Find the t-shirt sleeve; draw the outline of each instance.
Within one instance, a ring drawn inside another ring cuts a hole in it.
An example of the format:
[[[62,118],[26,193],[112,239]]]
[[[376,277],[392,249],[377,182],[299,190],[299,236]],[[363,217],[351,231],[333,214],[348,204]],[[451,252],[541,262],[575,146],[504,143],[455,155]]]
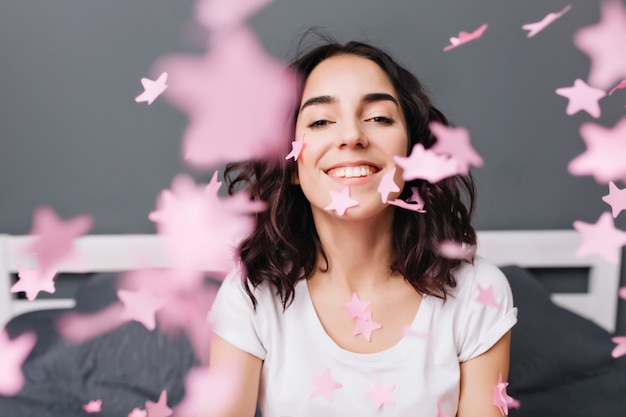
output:
[[[461,274],[457,277],[458,295],[458,309],[455,317],[456,339],[459,361],[464,362],[480,355],[488,350],[508,331],[517,323],[517,309],[513,304],[513,297],[508,281],[500,269],[481,258],[476,258],[473,265],[464,266]]]
[[[257,303],[257,310],[253,309],[253,304],[243,286],[240,272],[236,270],[225,278],[219,289],[208,316],[213,332],[232,345],[261,359],[265,359],[266,351],[260,336],[260,328],[261,314],[258,309],[261,303]],[[255,294],[258,302],[260,297]]]

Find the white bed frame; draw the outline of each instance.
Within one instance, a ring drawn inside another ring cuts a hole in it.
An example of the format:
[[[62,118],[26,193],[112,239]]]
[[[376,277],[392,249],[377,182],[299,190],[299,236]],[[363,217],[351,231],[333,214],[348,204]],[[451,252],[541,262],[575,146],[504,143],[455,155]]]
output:
[[[556,293],[551,296],[556,303],[578,314],[591,320],[613,333],[616,324],[620,275],[620,263],[612,265],[597,256],[579,258],[574,255],[582,239],[579,233],[573,230],[528,230],[524,231],[479,231],[478,253],[499,266],[515,264],[522,267],[539,268],[589,268],[588,293]],[[119,272],[148,266],[157,267],[167,267],[167,258],[161,239],[155,235],[88,235],[74,242],[81,259],[64,263],[59,272],[73,273],[90,272]],[[9,292],[12,285],[11,275],[16,273],[19,265],[32,266],[33,260],[25,257],[21,249],[33,238],[26,236],[0,235],[0,329],[12,317],[29,311],[54,308],[71,308],[74,304],[73,299],[38,299],[31,301],[16,298],[16,294]]]

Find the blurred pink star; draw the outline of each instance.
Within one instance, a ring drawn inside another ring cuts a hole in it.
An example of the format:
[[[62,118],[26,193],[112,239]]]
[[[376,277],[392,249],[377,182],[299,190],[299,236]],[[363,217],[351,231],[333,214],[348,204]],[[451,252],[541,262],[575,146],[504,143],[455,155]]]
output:
[[[148,417],[147,411],[138,408],[134,408],[128,415],[127,417]]]
[[[55,293],[55,285],[54,278],[57,272],[57,269],[49,269],[45,274],[38,268],[33,269],[22,266],[18,266],[18,274],[19,280],[12,286],[10,291],[14,293],[22,291],[26,293],[26,297],[30,301],[34,300],[37,296],[39,292],[44,291],[50,293]]]
[[[402,334],[403,336],[408,337],[425,338],[429,338],[432,336],[432,332],[418,332],[414,330],[411,326],[412,325],[406,325],[403,327]]]
[[[585,123],[580,128],[580,134],[588,149],[570,162],[567,167],[569,172],[573,175],[593,175],[597,182],[602,183],[606,183],[616,180],[622,180],[626,179],[626,163],[624,163],[624,155],[626,155],[626,117],[624,117],[612,128],[608,128],[592,123]]]
[[[145,404],[145,408],[149,417],[168,417],[173,415],[172,409],[167,406],[167,393],[164,389],[160,395],[159,399],[156,403],[148,400]]]
[[[497,407],[503,415],[508,415],[509,408],[519,408],[520,402],[511,397],[506,393],[506,389],[509,384],[508,382],[502,382],[502,373],[499,374],[498,382],[494,388],[493,393],[493,405]]]
[[[396,172],[395,166],[391,171],[387,172],[382,178],[377,190],[381,195],[381,199],[383,203],[387,202],[389,194],[391,193],[400,191],[400,189],[394,181],[395,172]]]
[[[608,263],[615,264],[618,262],[618,256],[620,248],[626,244],[626,232],[616,229],[614,225],[614,220],[609,212],[603,212],[595,224],[591,224],[581,221],[574,221],[573,226],[582,236],[583,240],[577,249],[576,256],[583,257],[595,254],[599,255],[605,259]]]
[[[61,262],[74,255],[73,240],[85,234],[91,229],[93,222],[92,217],[84,215],[76,217],[66,221],[61,220],[51,208],[47,207],[40,207],[35,211],[33,220],[34,226],[30,234],[35,237],[34,241],[24,248],[24,253],[34,254],[38,261],[38,267],[44,274],[48,274],[52,270]]]
[[[137,96],[135,99],[136,102],[147,102],[150,106],[154,100],[164,92],[168,86],[166,85],[168,76],[167,72],[163,72],[156,80],[152,80],[148,78],[141,78],[141,83],[144,88],[144,92]]]
[[[284,158],[286,159],[293,158],[295,162],[296,161],[297,161],[302,152],[304,145],[305,145],[304,140],[305,134],[303,133],[300,140],[292,142],[292,149],[290,153]]]
[[[589,84],[606,90],[612,85],[626,77],[626,54],[623,49],[626,42],[626,9],[621,0],[603,0],[600,4],[600,20],[597,24],[579,29],[574,35],[574,45],[589,56],[591,63],[588,79]]]
[[[205,190],[207,194],[210,198],[218,198],[218,194],[220,187],[221,189],[222,182],[218,181],[217,176],[218,178],[218,171],[215,171],[208,185],[207,185]]]
[[[477,286],[479,291],[479,295],[477,296],[476,301],[486,306],[491,306],[499,309],[500,305],[495,298],[493,286],[491,286],[484,288],[478,284]]]
[[[325,207],[325,210],[335,210],[339,215],[343,215],[347,209],[353,207],[358,206],[358,202],[350,198],[350,190],[347,185],[341,192],[330,191],[332,201],[329,205]]]
[[[477,29],[470,33],[463,31],[459,32],[459,37],[450,37],[450,45],[448,45],[442,50],[446,51],[450,50],[454,48],[462,45],[473,40],[478,40],[486,30],[488,28],[488,24],[485,23]]]
[[[595,118],[601,117],[601,109],[598,101],[606,95],[605,91],[597,88],[592,87],[580,79],[576,79],[572,87],[559,88],[555,90],[556,94],[568,98],[569,102],[566,110],[566,114],[571,115],[583,110]]]
[[[419,204],[408,203],[400,199],[396,199],[392,200],[389,200],[387,203],[401,208],[421,213],[425,213],[427,212],[423,209],[423,205]]]
[[[273,1],[271,0],[198,0],[196,3],[196,18],[209,29],[218,30],[223,30],[244,24],[246,19]]]
[[[608,94],[610,96],[616,91],[620,89],[626,89],[626,80],[622,80],[621,82],[610,90]]]
[[[626,286],[622,287],[621,286],[618,292],[619,297],[623,299],[626,299]]]
[[[429,125],[430,130],[437,139],[436,143],[429,149],[438,154],[450,156],[458,161],[460,165],[459,172],[465,175],[468,174],[470,165],[478,167],[482,167],[484,163],[483,159],[475,150],[472,146],[470,136],[468,130],[464,128],[456,128],[450,127],[438,122],[431,122]]]
[[[350,302],[342,303],[342,306],[348,310],[350,318],[354,318],[367,319],[367,315],[365,309],[370,305],[370,301],[361,301],[356,293],[352,293],[352,298]]]
[[[320,376],[314,375],[310,375],[314,385],[314,390],[311,394],[309,398],[313,398],[319,396],[324,396],[331,404],[333,401],[333,394],[335,390],[341,388],[342,384],[339,383],[332,379],[330,373],[330,369],[327,368]]]
[[[407,202],[411,202],[416,203],[423,209],[425,205],[425,202],[421,196],[417,187],[411,187],[411,190],[412,194],[407,200]]]
[[[0,330],[0,368],[3,372],[0,372],[0,395],[9,396],[14,396],[22,389],[24,382],[24,377],[22,371],[22,365],[25,360],[36,343],[36,336],[33,332],[23,333],[12,341],[5,329]]]
[[[430,149],[425,149],[423,145],[418,142],[413,148],[409,157],[394,156],[395,161],[403,170],[403,180],[408,181],[416,179],[422,179],[426,180],[432,184],[446,178],[462,172],[462,168],[461,164],[458,160],[443,155],[439,155]]]
[[[97,413],[101,412],[102,408],[102,401],[101,399],[99,400],[92,400],[90,401],[82,407],[85,412],[88,413]]]
[[[377,380],[374,381],[374,386],[371,390],[366,392],[366,396],[367,396],[373,399],[373,408],[377,410],[381,408],[385,404],[393,405],[395,402],[391,397],[391,391],[393,391],[395,387],[394,385],[390,385],[384,388],[381,383]]]
[[[366,315],[367,313],[365,320],[357,317],[355,320],[355,327],[352,335],[357,335],[362,334],[368,342],[371,342],[371,333],[375,330],[380,329],[382,326],[378,323],[374,322],[372,319],[372,312],[367,310]]]
[[[626,188],[620,189],[616,186],[614,182],[609,182],[609,194],[602,197],[602,200],[611,206],[612,210],[612,214],[615,219],[622,210],[626,210]]]
[[[437,416],[435,417],[452,417],[442,411],[442,400],[440,397],[437,403]]]
[[[449,259],[469,260],[473,258],[476,252],[476,246],[474,245],[463,244],[463,243],[452,240],[444,240],[439,243],[439,251],[442,256]]]
[[[572,6],[568,5],[559,12],[554,12],[547,15],[540,21],[523,25],[522,29],[529,31],[527,37],[529,38],[534,36],[570,10]]]
[[[220,416],[238,400],[238,377],[237,368],[223,364],[218,367],[213,366],[209,367],[196,367],[188,371],[185,377],[185,396],[180,404],[176,408],[176,415],[185,416]]]
[[[616,345],[612,351],[612,356],[613,358],[617,358],[622,356],[626,354],[626,337],[622,336],[618,336],[611,339]]]
[[[183,138],[183,156],[186,162],[197,168],[212,168],[224,162],[283,156],[287,153],[286,145],[290,132],[289,120],[296,103],[296,75],[287,69],[286,65],[267,54],[254,32],[245,25],[229,31],[227,36],[211,36],[209,52],[203,56],[183,55],[164,58],[158,66],[169,73],[170,85],[164,97],[187,115],[189,122]],[[219,0],[223,7],[226,0]],[[241,2],[234,0],[233,5]]]
[[[164,299],[154,296],[150,290],[144,288],[137,291],[129,291],[121,289],[117,291],[117,295],[124,306],[122,313],[122,317],[131,319],[141,323],[149,330],[154,330],[156,326],[155,313],[166,304]]]

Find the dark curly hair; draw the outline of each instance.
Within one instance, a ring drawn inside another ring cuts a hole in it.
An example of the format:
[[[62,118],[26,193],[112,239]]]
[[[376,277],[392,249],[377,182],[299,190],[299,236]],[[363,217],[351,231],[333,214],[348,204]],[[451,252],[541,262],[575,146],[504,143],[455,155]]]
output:
[[[255,287],[264,281],[268,281],[281,299],[284,309],[293,301],[295,284],[316,271],[318,254],[329,264],[316,231],[310,206],[299,185],[294,185],[291,180],[296,169],[296,161],[281,159],[273,160],[239,162],[226,165],[225,176],[230,195],[242,188],[249,191],[253,199],[267,202],[268,210],[257,214],[255,230],[240,243],[239,255],[248,279],[244,281],[245,288],[255,307],[257,303],[249,284]],[[476,233],[470,222],[475,204],[475,189],[471,175],[463,176],[457,175],[432,184],[422,180],[407,181],[399,198],[405,200],[411,196],[411,187],[416,187],[424,200],[427,213],[423,214],[395,207],[392,243],[395,256],[391,264],[391,271],[400,274],[419,292],[445,299],[449,288],[457,285],[451,271],[461,262],[438,255],[438,243],[444,240],[454,240],[472,245],[476,244]],[[429,123],[435,121],[448,125],[447,119],[431,102],[419,80],[379,48],[365,43],[353,41],[343,44],[332,41],[316,47],[295,60],[290,66],[301,75],[300,95],[309,75],[318,64],[331,57],[349,54],[369,59],[379,65],[391,81],[397,93],[407,124],[409,143],[408,150],[418,143],[429,149],[436,141],[429,129]]]

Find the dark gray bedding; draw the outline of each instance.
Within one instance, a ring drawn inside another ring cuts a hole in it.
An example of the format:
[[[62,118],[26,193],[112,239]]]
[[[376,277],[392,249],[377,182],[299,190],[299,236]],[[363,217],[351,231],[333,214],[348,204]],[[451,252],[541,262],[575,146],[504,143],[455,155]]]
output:
[[[9,398],[0,397],[0,417],[42,417],[89,416],[81,407],[91,400],[103,399],[102,412],[91,416],[126,417],[133,408],[144,408],[147,400],[156,401],[163,390],[168,391],[168,406],[173,407],[182,399],[185,373],[198,362],[186,337],[170,338],[158,330],[151,332],[138,323],[130,323],[90,341],[75,345],[66,344],[58,336],[53,325],[60,312],[56,311],[32,312],[12,320],[6,328],[12,336],[34,329],[40,340],[23,367],[27,383],[19,395]],[[613,359],[611,335],[596,325],[551,303],[547,293],[528,271],[517,267],[502,268],[512,286],[515,303],[519,309],[518,323],[513,329],[508,393],[521,402],[521,409],[510,410],[510,417],[626,417],[626,357]],[[103,308],[115,299],[113,276],[96,276],[79,291],[77,310],[85,312]]]

